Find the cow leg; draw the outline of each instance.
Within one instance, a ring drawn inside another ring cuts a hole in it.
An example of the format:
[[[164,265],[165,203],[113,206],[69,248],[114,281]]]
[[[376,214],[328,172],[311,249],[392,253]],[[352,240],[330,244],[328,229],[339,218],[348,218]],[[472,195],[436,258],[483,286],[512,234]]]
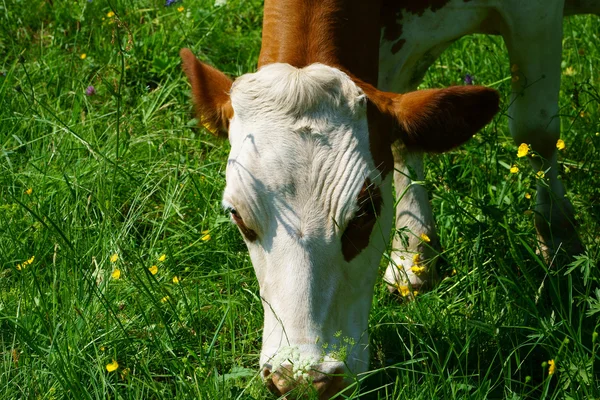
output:
[[[395,229],[389,263],[384,278],[391,292],[398,290],[405,295],[433,286],[437,279],[435,264],[436,256],[439,245],[433,215],[426,188],[420,184],[424,180],[423,153],[408,152],[399,140],[392,145],[394,162],[395,214]],[[445,40],[440,44],[430,47],[428,51],[409,48],[404,51],[405,57],[396,59],[383,59],[380,64],[380,89],[402,93],[415,90],[430,66],[448,46],[451,41]],[[379,54],[392,54],[390,48],[393,44],[384,42]]]
[[[427,191],[419,182],[424,181],[423,158],[422,153],[413,153],[406,150],[401,142],[395,142],[392,147],[395,167],[394,176],[394,183],[396,194],[395,231],[393,237],[391,259],[384,277],[391,292],[399,287],[401,293],[405,295],[421,288],[430,286],[436,281],[435,257],[437,253],[438,241],[435,229],[435,225]]]
[[[563,6],[561,2],[550,2],[538,10],[524,10],[516,15],[510,15],[506,20],[509,32],[504,35],[510,57],[512,77],[512,99],[508,110],[510,131],[516,144],[526,143],[530,145],[532,152],[529,158],[535,172],[544,177],[538,179],[535,223],[542,252],[549,261],[560,248],[575,255],[583,250],[576,230],[576,223],[571,202],[566,198],[563,185],[558,178],[557,149],[556,145],[560,135],[560,122],[558,112],[558,99],[560,84],[560,73],[562,30],[562,12]],[[531,15],[536,15],[536,22],[532,24]]]

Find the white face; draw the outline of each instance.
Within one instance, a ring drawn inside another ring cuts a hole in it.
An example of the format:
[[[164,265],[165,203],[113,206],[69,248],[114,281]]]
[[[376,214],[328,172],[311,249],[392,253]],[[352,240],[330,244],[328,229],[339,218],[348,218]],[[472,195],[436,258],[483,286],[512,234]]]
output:
[[[231,94],[234,116],[230,123],[229,136],[231,147],[226,173],[227,181],[223,202],[244,236],[259,283],[265,313],[261,365],[273,370],[281,364],[294,364],[294,370],[317,368],[322,372],[332,373],[344,365],[356,374],[368,368],[368,318],[379,262],[388,242],[392,218],[391,173],[383,181],[371,155],[366,110],[366,97],[350,78],[338,70],[317,64],[299,70],[286,64],[271,64],[256,73],[243,76],[234,83]]]

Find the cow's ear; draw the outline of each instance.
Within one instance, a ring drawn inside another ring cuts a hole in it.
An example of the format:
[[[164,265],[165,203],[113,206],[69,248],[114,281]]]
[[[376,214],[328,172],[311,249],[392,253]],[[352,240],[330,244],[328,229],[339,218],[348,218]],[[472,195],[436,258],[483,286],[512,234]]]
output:
[[[379,91],[372,87],[366,88],[365,93],[381,112],[390,116],[397,122],[393,140],[401,139],[409,149],[431,152],[443,152],[451,149],[465,142],[488,123],[499,110],[499,94],[496,90],[480,86],[456,86],[442,89],[429,89],[400,94]]]
[[[227,138],[228,134],[229,121],[233,116],[233,110],[230,99],[229,92],[233,83],[231,79],[221,72],[214,68],[198,60],[189,49],[185,48],[180,51],[180,55],[182,59],[183,69],[191,84],[192,88],[192,95],[198,120],[205,127],[217,136]]]

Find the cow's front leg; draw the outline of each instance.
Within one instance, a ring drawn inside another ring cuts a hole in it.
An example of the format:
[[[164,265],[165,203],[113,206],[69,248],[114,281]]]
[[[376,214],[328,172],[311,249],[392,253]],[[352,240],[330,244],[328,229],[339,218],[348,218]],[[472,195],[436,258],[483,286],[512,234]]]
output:
[[[409,153],[400,142],[396,142],[392,147],[395,169],[394,173],[395,199],[395,230],[393,237],[391,256],[384,278],[391,292],[397,290],[406,297],[411,297],[414,292],[433,285],[437,278],[435,263],[439,245],[432,212],[426,189],[421,183],[424,178],[422,153]]]

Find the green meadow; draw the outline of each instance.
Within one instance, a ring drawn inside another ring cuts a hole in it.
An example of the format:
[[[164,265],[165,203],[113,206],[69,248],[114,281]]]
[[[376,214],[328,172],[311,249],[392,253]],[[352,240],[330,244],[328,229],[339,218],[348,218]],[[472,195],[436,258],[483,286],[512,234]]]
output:
[[[213,0],[184,0],[165,7],[165,0],[9,0],[0,3],[0,399],[276,399],[264,387],[258,372],[262,315],[257,283],[242,238],[220,205],[228,145],[198,126],[192,114],[189,86],[181,71],[178,49],[188,46],[202,59],[234,77],[255,70],[260,44],[262,1],[229,0],[218,6]],[[445,155],[427,156],[427,179],[442,246],[438,266],[443,279],[438,287],[408,303],[378,282],[370,320],[372,361],[369,373],[353,377],[357,384],[340,398],[383,399],[600,399],[599,355],[600,307],[600,118],[600,19],[590,16],[565,18],[560,112],[564,149],[559,152],[560,174],[575,207],[579,231],[588,250],[568,264],[547,263],[539,256],[533,222],[537,179],[525,158],[519,158],[507,128],[511,73],[504,45],[500,37],[475,36],[458,40],[430,69],[421,88],[462,84],[466,73],[474,77],[475,83],[495,87],[502,93],[502,112],[466,145]],[[541,293],[559,282],[580,282],[566,297],[573,312],[554,309]]]

